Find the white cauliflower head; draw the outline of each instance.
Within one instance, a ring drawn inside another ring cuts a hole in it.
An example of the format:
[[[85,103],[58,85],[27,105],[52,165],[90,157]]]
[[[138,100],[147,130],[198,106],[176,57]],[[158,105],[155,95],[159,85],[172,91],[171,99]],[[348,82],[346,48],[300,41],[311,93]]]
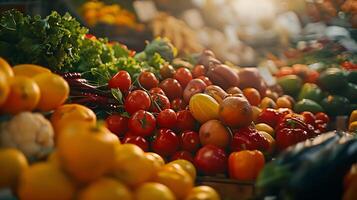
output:
[[[30,159],[43,157],[50,152],[54,145],[54,132],[51,123],[42,115],[38,113],[23,112],[13,117],[10,121],[3,123],[0,128],[0,147],[11,147],[16,148],[20,150]]]

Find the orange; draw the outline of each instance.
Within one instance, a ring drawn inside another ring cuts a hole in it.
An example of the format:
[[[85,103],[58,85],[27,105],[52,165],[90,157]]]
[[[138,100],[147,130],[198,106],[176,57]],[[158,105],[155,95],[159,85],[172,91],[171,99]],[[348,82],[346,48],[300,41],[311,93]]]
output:
[[[212,187],[206,186],[198,186],[193,188],[185,199],[186,200],[220,200],[220,196],[218,194]]]
[[[23,76],[27,77],[32,78],[40,74],[44,73],[51,74],[51,71],[48,69],[38,65],[30,64],[19,64],[21,65],[16,65],[13,67],[13,71],[16,77],[17,76]]]
[[[8,83],[8,80],[4,72],[0,71],[0,106],[5,102],[7,98],[10,91],[10,87]]]
[[[22,200],[49,200],[47,199],[56,200],[69,200],[74,199],[75,187],[72,181],[59,168],[55,166],[50,163],[43,162],[32,165],[26,170],[24,172],[21,177],[19,186],[18,191],[19,198]]]
[[[280,108],[288,108],[292,109],[292,105],[290,101],[287,97],[279,97],[276,102],[277,107]]]
[[[256,106],[252,106],[253,116],[253,120],[255,123],[257,119],[262,110],[258,107]]]
[[[226,97],[222,102],[219,107],[219,112],[220,120],[226,125],[234,128],[243,127],[250,125],[253,120],[253,111],[251,106],[248,101],[245,98],[241,97]]]
[[[182,159],[177,159],[179,160],[175,160],[167,164],[168,165],[177,165],[181,167],[190,175],[193,180],[197,179],[196,178],[197,173],[196,170],[195,166],[190,162],[186,160]]]
[[[153,164],[156,170],[156,171],[160,169],[161,167],[165,165],[165,161],[164,160],[161,156],[156,153],[152,152],[145,152],[146,159],[147,157]]]
[[[261,98],[260,94],[258,90],[254,88],[246,88],[244,89],[243,90],[243,94],[247,99],[252,106],[258,106],[260,104]]]
[[[1,57],[0,58],[0,71],[2,71],[6,76],[6,77],[10,78],[8,77],[13,77],[14,75],[14,73],[11,67],[7,61]]]
[[[42,111],[49,111],[54,109],[58,107],[64,103],[68,97],[69,93],[69,86],[67,82],[60,76],[55,74],[49,73],[43,73],[34,77],[34,79],[38,85],[40,89],[41,93],[41,97],[39,102],[37,106],[38,109]]]
[[[148,182],[143,184],[135,190],[134,197],[135,195],[135,200],[175,200],[175,197],[171,190],[166,186],[162,184],[158,183],[150,182]]]
[[[6,100],[2,106],[1,109],[3,112],[12,114],[16,114],[23,111],[32,111],[37,105],[40,99],[40,91],[39,87],[34,80],[31,79],[26,77],[18,76],[20,77],[14,77],[9,80],[10,87],[10,91],[8,95]]]
[[[103,126],[97,126],[82,122],[75,122],[63,128],[57,142],[57,150],[62,165],[67,172],[79,182],[89,182],[95,180],[108,172],[111,167],[112,167],[115,156],[115,150],[120,143],[118,138]]]
[[[57,166],[60,166],[61,164],[61,162],[57,151],[56,150],[52,152],[51,153],[47,158],[47,161]]]
[[[270,98],[268,97],[264,97],[261,102],[260,107],[262,109],[268,108],[272,108],[276,109],[277,107],[276,103]]]
[[[351,114],[350,115],[349,119],[349,123],[351,123],[355,121],[357,121],[357,110],[353,110]]]
[[[51,122],[53,126],[55,133],[56,138],[58,136],[61,129],[62,128],[66,125],[73,122],[78,121],[86,122],[89,124],[95,125],[96,121],[96,116],[94,112],[90,109],[84,106],[77,104],[66,104],[57,108],[54,112],[51,117]]]
[[[132,195],[128,188],[122,183],[112,178],[104,177],[90,184],[79,193],[79,200],[133,200]]]
[[[189,174],[184,170],[180,167],[173,165],[166,165],[156,174],[155,181],[165,185],[172,191],[177,199],[182,199],[187,196],[193,187],[194,183],[193,180]]]
[[[28,167],[28,163],[23,153],[16,149],[12,149],[8,148],[10,149],[1,149],[0,152],[0,188],[7,187],[15,187],[17,184],[20,176],[23,171]]]
[[[113,168],[112,171],[114,176],[124,183],[131,186],[137,186],[145,182],[150,180],[155,174],[157,169],[152,161],[147,158],[141,148],[133,144],[123,144],[116,149]]]

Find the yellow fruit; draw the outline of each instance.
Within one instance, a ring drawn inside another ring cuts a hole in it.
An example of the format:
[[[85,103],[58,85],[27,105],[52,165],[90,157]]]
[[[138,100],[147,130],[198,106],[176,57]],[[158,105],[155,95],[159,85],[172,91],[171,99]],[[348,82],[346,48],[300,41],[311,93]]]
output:
[[[5,102],[7,98],[10,91],[10,87],[8,82],[8,78],[6,76],[4,72],[0,71],[0,106]]]
[[[161,167],[165,165],[165,162],[161,156],[153,152],[145,152],[146,159],[147,157],[153,164],[156,170],[154,171],[158,171]]]
[[[69,93],[69,86],[67,82],[60,76],[55,74],[49,73],[43,73],[38,75],[33,78],[38,85],[40,89],[41,93],[41,95],[37,108],[42,111],[49,111],[54,109],[58,107],[64,103],[68,97]]]
[[[47,161],[51,163],[56,166],[60,166],[61,164],[61,162],[57,151],[52,151],[54,152],[50,152],[52,153],[48,156]]]
[[[6,77],[10,78],[8,77],[13,77],[14,75],[14,73],[11,67],[7,61],[1,57],[0,58],[0,71],[2,71],[6,76]]]
[[[118,181],[112,178],[111,178],[104,177],[90,184],[79,193],[79,200],[133,200],[132,195],[129,190],[125,185]]]
[[[197,179],[196,178],[196,174],[197,174],[195,166],[190,162],[186,160],[180,159],[176,160],[175,160],[167,164],[168,165],[178,165],[190,175],[193,180]]]
[[[356,110],[352,111],[352,113],[350,115],[349,119],[349,123],[351,123],[355,121],[357,121],[357,110]]]
[[[155,174],[156,170],[155,164],[145,156],[144,152],[137,146],[133,144],[123,144],[116,149],[113,168],[112,171],[114,176],[124,183],[131,186],[137,186],[145,182],[150,180]]]
[[[217,192],[212,188],[208,186],[198,186],[193,188],[185,199],[186,200],[220,200],[220,198]]]
[[[20,77],[14,77],[9,80],[10,87],[10,91],[6,99],[1,108],[3,112],[12,114],[16,114],[23,111],[32,111],[37,105],[40,99],[40,91],[39,87],[34,80],[31,79],[26,77],[18,76]]]
[[[134,194],[135,200],[175,200],[175,197],[171,191],[168,187],[159,183],[150,182],[142,184],[140,187],[139,187],[136,189]]]
[[[62,165],[69,174],[79,182],[89,182],[97,179],[109,171],[113,164],[115,156],[115,150],[120,143],[118,138],[103,126],[95,126],[82,122],[75,122],[63,128],[57,141],[57,150]]]
[[[349,124],[349,131],[352,132],[357,132],[357,121],[355,121]]]
[[[269,149],[268,147],[267,153],[273,153],[275,146],[275,140],[270,134],[265,131],[259,131],[259,134],[263,136],[269,143]]]
[[[41,66],[32,64],[19,64],[21,65],[16,65],[13,67],[13,71],[16,77],[17,76],[23,76],[31,78],[43,73],[47,73],[50,74],[51,72],[50,70]]]
[[[23,154],[23,153],[16,149],[3,149],[1,150],[0,151],[0,188],[7,187],[16,187],[20,176],[23,171],[28,168],[28,164],[26,158]]]
[[[49,200],[47,199],[56,200],[69,200],[74,199],[75,187],[72,181],[58,167],[53,165],[50,163],[42,162],[44,163],[37,163],[31,166],[26,170],[25,170],[20,179],[18,191],[19,198],[22,200]]]
[[[201,123],[214,119],[218,119],[219,117],[218,113],[219,105],[215,99],[210,96],[206,94],[200,93],[193,95],[190,99],[189,104],[189,108],[194,118]]]
[[[260,124],[256,124],[255,127],[258,131],[264,131],[268,133],[272,136],[274,137],[275,133],[273,128],[268,125],[264,123],[258,123]]]
[[[278,108],[288,108],[292,109],[292,104],[288,98],[286,97],[280,97],[276,100],[276,104]]]
[[[261,112],[262,111],[259,107],[255,106],[252,106],[253,114],[253,121],[256,122],[257,118]]]
[[[268,97],[264,97],[261,102],[260,104],[260,108],[263,109],[268,108],[272,108],[276,109],[277,107],[276,103],[273,101],[274,100]]]

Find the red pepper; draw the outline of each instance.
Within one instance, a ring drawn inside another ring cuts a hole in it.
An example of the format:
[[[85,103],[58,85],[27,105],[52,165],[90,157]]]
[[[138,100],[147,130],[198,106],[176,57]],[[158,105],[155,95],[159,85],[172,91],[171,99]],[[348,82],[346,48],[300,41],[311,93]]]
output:
[[[263,136],[253,127],[246,127],[238,129],[234,132],[233,137],[231,144],[231,151],[254,150],[259,150],[265,152],[269,150],[269,141]]]

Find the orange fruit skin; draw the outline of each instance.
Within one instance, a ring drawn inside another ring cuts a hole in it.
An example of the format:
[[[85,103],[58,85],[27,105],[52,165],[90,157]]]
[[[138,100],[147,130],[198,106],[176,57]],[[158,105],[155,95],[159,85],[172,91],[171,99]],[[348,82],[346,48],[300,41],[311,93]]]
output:
[[[135,200],[175,200],[175,197],[169,188],[161,183],[148,182],[143,184],[136,189],[134,194],[135,198]]]
[[[292,104],[288,98],[286,97],[279,97],[276,102],[277,107],[280,108],[287,108],[292,109]]]
[[[220,200],[220,196],[218,194],[212,187],[208,186],[195,186],[190,192],[185,199],[186,200]]]
[[[14,73],[11,67],[7,61],[1,57],[0,58],[0,71],[1,71],[7,76],[5,77],[11,78],[9,77],[14,77]]]
[[[21,174],[24,170],[28,168],[28,163],[26,158],[22,152],[16,149],[8,148],[9,149],[4,149],[0,150],[0,188],[8,187],[15,188],[17,185]]]
[[[166,165],[177,165],[181,167],[183,169],[190,175],[193,180],[197,179],[196,178],[197,173],[196,170],[195,166],[189,161],[181,159],[176,160],[172,161]]]
[[[228,160],[229,172],[229,174],[231,178],[243,181],[251,181],[256,179],[259,173],[264,166],[265,162],[265,160],[264,156],[260,151],[256,150],[251,151],[249,150],[242,150],[244,151],[235,152],[231,153]]]
[[[226,97],[220,105],[219,109],[219,113],[220,119],[225,125],[235,128],[242,127],[250,125],[253,120],[253,111],[251,106],[248,101],[244,98],[240,97]]]
[[[260,104],[260,108],[262,109],[271,108],[276,109],[277,107],[277,106],[273,99],[272,99],[268,97],[264,97],[261,102]]]
[[[47,73],[47,74],[51,74],[51,71],[47,68],[38,65],[32,64],[19,64],[21,65],[17,65],[13,66],[12,70],[13,70],[15,76],[23,76],[27,77],[32,78],[40,74]]]
[[[5,102],[7,98],[10,91],[10,87],[8,83],[8,80],[4,72],[0,71],[0,106]]]
[[[246,88],[243,90],[243,94],[247,99],[252,106],[258,106],[260,104],[261,98],[259,91],[254,88]]]
[[[222,148],[225,149],[230,142],[231,138],[231,136],[227,129],[220,120],[209,120],[200,127],[199,131],[199,135],[200,141],[203,146],[208,144],[212,144]]]

